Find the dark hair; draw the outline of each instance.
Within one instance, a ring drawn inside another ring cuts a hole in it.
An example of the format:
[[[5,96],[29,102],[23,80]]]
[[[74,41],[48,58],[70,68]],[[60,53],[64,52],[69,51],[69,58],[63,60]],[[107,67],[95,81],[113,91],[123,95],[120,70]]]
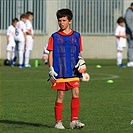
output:
[[[14,18],[13,20],[12,18],[12,23],[20,21],[17,19],[19,18]]]
[[[56,14],[57,18],[58,19],[63,17],[67,17],[69,21],[72,20],[73,16],[72,11],[69,9],[62,9],[58,10]]]
[[[133,6],[133,2],[129,5],[132,6]]]
[[[25,14],[21,14],[20,19],[25,18],[27,18],[27,15]]]
[[[118,25],[119,24],[126,21],[125,20],[123,17],[119,17],[117,20]]]
[[[33,12],[29,11],[27,11],[26,14],[28,16],[32,15],[33,17]]]

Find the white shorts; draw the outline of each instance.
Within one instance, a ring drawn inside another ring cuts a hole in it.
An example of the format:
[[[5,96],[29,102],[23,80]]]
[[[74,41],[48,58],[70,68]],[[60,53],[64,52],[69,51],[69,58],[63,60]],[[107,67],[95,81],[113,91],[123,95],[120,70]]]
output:
[[[19,42],[21,41],[17,41],[18,47],[19,52],[20,51],[24,51],[25,42],[23,41]]]
[[[14,46],[7,44],[6,50],[9,51],[15,51],[15,46]]]
[[[27,35],[26,40],[26,49],[28,50],[32,50],[33,48],[33,43],[34,41],[31,35]]]
[[[7,45],[7,46],[6,50],[10,51],[14,51],[16,43],[15,45],[15,41],[10,41]]]
[[[123,47],[117,46],[117,50],[119,50],[123,51],[125,47]]]

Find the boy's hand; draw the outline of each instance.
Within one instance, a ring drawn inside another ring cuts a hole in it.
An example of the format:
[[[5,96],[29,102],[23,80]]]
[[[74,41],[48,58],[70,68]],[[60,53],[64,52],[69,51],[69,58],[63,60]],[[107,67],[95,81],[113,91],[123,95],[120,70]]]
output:
[[[55,76],[57,76],[59,75],[55,72],[53,67],[49,67],[49,74],[50,80],[53,84],[54,82],[55,84],[56,80]]]
[[[79,60],[75,67],[76,68],[78,68],[78,71],[81,73],[85,72],[86,70],[85,60],[80,56],[79,57],[78,56]]]

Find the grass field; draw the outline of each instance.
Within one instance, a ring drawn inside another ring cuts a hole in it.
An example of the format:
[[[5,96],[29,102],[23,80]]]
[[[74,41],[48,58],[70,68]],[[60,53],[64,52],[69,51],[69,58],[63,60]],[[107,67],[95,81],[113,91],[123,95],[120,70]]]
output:
[[[133,127],[130,123],[133,118],[133,101],[132,95],[133,77],[133,68],[120,68],[116,66],[115,60],[98,60],[86,59],[87,71],[91,77],[90,83],[82,82],[80,88],[81,108],[80,112],[79,119],[86,124],[85,128],[78,130],[73,130],[69,129],[70,111],[71,91],[66,92],[64,102],[63,123],[66,128],[65,130],[60,130],[54,129],[55,120],[54,119],[54,108],[53,110],[55,100],[56,92],[50,88],[51,83],[47,81],[48,77],[48,66],[45,66],[41,60],[39,60],[40,66],[37,68],[34,67],[34,60],[31,61],[32,68],[26,68],[20,69],[17,67],[9,67],[3,66],[3,60],[0,60],[0,133],[63,133],[114,133],[133,133]],[[115,82],[112,84],[107,83],[110,78]],[[97,63],[103,67],[100,69],[96,68]]]

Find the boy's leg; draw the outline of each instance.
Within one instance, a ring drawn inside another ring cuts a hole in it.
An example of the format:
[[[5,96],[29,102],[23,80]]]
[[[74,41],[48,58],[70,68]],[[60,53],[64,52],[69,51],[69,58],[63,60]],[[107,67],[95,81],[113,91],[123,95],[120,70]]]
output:
[[[71,129],[78,128],[82,128],[86,125],[85,124],[80,122],[78,119],[79,112],[80,108],[80,104],[79,93],[79,89],[78,88],[74,88],[73,90],[72,88],[72,94],[71,109],[71,118],[70,127]]]
[[[29,49],[28,49],[26,49],[25,54],[25,64],[24,62],[25,66],[27,66],[29,65],[30,51]]]
[[[33,44],[33,40],[31,36],[29,35],[27,35],[27,40],[25,41],[27,41],[25,55],[25,63],[24,63],[26,67],[31,67],[30,63],[29,65],[31,51],[32,51]]]
[[[12,62],[14,60],[15,56],[15,47],[12,47]]]
[[[56,123],[55,128],[60,129],[65,129],[65,128],[62,124],[62,116],[63,106],[63,102],[62,104],[64,97],[64,91],[57,91],[57,96],[54,109],[55,111],[55,117]]]
[[[117,63],[118,65],[122,64],[122,52],[117,52]]]
[[[79,93],[79,89],[78,88],[74,88],[73,90],[72,88],[72,94],[71,107],[71,121],[76,120],[78,120],[78,116],[80,108],[80,102]]]
[[[57,96],[54,109],[55,109],[55,116],[56,122],[61,121],[62,121],[62,116],[63,106],[64,92],[65,91],[57,91]]]
[[[10,60],[10,51],[8,49],[6,52],[6,59]]]
[[[23,60],[24,47],[24,42],[23,41],[18,43],[19,56],[19,68],[22,68]]]

